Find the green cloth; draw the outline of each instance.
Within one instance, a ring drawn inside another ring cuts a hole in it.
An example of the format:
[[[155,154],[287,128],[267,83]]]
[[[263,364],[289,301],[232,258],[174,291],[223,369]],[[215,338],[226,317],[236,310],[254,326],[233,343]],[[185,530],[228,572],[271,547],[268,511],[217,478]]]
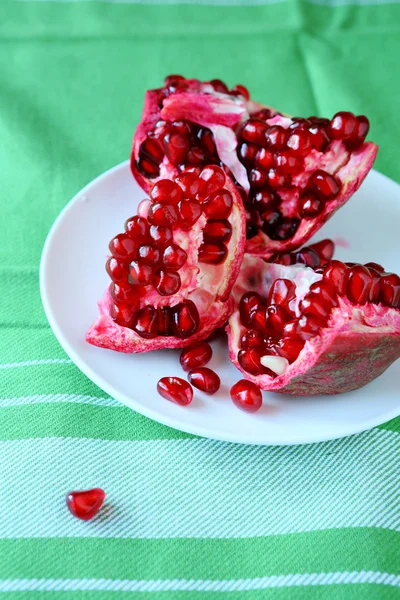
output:
[[[109,398],[73,365],[56,341],[45,318],[39,294],[38,269],[41,250],[51,224],[70,198],[94,177],[128,157],[133,129],[140,118],[144,89],[158,86],[166,74],[175,72],[203,79],[220,77],[232,85],[239,82],[249,87],[254,97],[293,115],[330,115],[341,109],[367,114],[372,122],[370,138],[382,146],[375,167],[400,182],[398,153],[400,81],[400,3],[369,0],[328,0],[267,2],[239,0],[165,2],[0,1],[0,172],[2,208],[0,254],[0,588],[4,598],[144,598],[269,598],[273,600],[328,599],[392,599],[400,597],[399,485],[400,419],[347,439],[300,447],[247,447],[197,438],[152,422]],[[107,491],[107,503],[94,522],[84,523],[70,517],[63,500],[67,490],[100,486]]]

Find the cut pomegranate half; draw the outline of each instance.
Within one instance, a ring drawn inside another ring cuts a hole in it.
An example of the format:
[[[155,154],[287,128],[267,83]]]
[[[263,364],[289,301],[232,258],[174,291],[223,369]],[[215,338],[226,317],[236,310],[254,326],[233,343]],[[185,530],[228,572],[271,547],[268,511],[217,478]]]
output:
[[[400,355],[400,277],[392,273],[385,273],[383,267],[374,263],[364,265],[345,263],[320,256],[320,264],[291,263],[288,267],[284,264],[268,263],[257,257],[246,255],[233,293],[237,307],[227,327],[231,360],[247,378],[265,390],[297,395],[335,394],[360,388],[383,373]]]
[[[233,300],[230,293],[239,271],[243,256],[245,240],[245,216],[240,194],[233,183],[220,167],[212,165],[203,169],[200,174],[185,173],[172,180],[160,180],[152,187],[149,200],[145,200],[138,206],[138,214],[125,221],[125,232],[114,236],[109,245],[111,256],[105,266],[112,282],[104,297],[99,303],[100,315],[87,334],[87,341],[95,345],[123,352],[141,352],[163,348],[180,348],[208,337],[214,330],[225,323],[233,308]],[[217,235],[219,223],[223,223],[223,235]]]

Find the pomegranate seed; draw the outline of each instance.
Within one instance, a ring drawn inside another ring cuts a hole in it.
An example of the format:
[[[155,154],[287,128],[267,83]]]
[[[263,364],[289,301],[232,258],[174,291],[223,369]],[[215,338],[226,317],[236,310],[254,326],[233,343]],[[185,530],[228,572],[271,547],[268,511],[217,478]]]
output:
[[[161,269],[157,272],[154,284],[159,294],[165,296],[169,296],[177,293],[181,286],[181,279],[179,273],[172,271],[168,271],[164,269]]]
[[[156,337],[158,332],[158,317],[157,310],[152,306],[148,305],[139,310],[136,314],[134,320],[133,327],[134,331],[144,338],[148,339]]]
[[[110,315],[113,320],[122,327],[132,328],[135,316],[133,307],[129,304],[112,304],[110,311]]]
[[[324,199],[329,199],[333,198],[337,196],[341,188],[341,183],[334,177],[328,173],[322,170],[316,170],[311,176],[310,181],[318,195]]]
[[[106,270],[111,279],[116,283],[127,282],[129,271],[128,265],[124,262],[120,262],[113,257],[110,257],[106,263]]]
[[[239,363],[244,370],[249,373],[253,375],[259,375],[264,372],[264,368],[260,361],[261,361],[262,356],[266,355],[266,352],[262,346],[255,346],[249,348],[245,350],[239,350],[237,358]]]
[[[312,146],[312,134],[306,129],[298,127],[291,134],[287,142],[287,146],[293,154],[304,156],[306,154],[311,150]]]
[[[139,172],[144,176],[151,179],[159,176],[160,172],[159,166],[153,162],[148,158],[139,155],[139,159],[136,163],[136,166]]]
[[[368,269],[371,268],[378,272],[379,273],[383,273],[385,270],[385,268],[381,265],[377,263],[373,262],[369,262],[364,265],[364,266],[368,268]]]
[[[330,305],[335,308],[338,304],[337,297],[335,289],[331,283],[327,281],[321,280],[314,283],[310,286],[310,292],[319,295],[326,305]]]
[[[221,80],[219,79],[214,79],[209,82],[214,88],[216,92],[228,94],[229,90],[225,83]]]
[[[138,216],[134,216],[129,219],[125,222],[125,231],[128,236],[137,242],[142,240],[146,241],[149,231],[149,225],[146,219],[142,217]]]
[[[112,255],[119,260],[128,262],[134,258],[137,252],[137,246],[133,240],[126,234],[119,234],[110,241],[109,245],[109,249]]]
[[[153,271],[151,266],[146,264],[142,264],[135,261],[130,263],[130,267],[129,271],[130,275],[130,280],[133,285],[149,285],[153,280]]]
[[[298,338],[298,327],[299,323],[298,319],[294,319],[292,320],[287,322],[284,327],[283,332],[283,336],[289,338],[293,339],[294,338]]]
[[[345,264],[340,261],[334,260],[326,267],[323,275],[323,279],[331,283],[334,287],[336,291],[340,296],[344,296],[346,292],[347,276],[348,270]]]
[[[277,264],[281,264],[285,266],[289,266],[293,264],[295,264],[295,255],[289,252],[280,252],[280,253],[273,254],[269,260],[268,258],[268,262]]]
[[[350,301],[356,304],[363,305],[368,301],[372,283],[372,277],[368,269],[358,264],[357,266],[351,267],[348,274],[348,278],[346,290],[346,294]]]
[[[191,199],[195,199],[197,194],[200,192],[201,188],[204,183],[194,172],[184,172],[176,177],[176,181],[181,188],[185,197]]]
[[[184,162],[190,148],[190,140],[186,137],[178,133],[171,132],[173,133],[167,133],[164,138],[164,147],[165,153],[169,160],[174,166],[178,166],[179,164]]]
[[[165,76],[164,82],[164,86],[167,87],[171,86],[175,86],[186,81],[184,77],[180,75],[176,75],[174,74],[166,77]]]
[[[193,199],[186,199],[188,200],[183,200],[179,203],[178,207],[180,218],[180,226],[185,229],[191,228],[197,221],[202,214],[202,210],[201,206],[199,202]]]
[[[137,211],[138,215],[147,219],[147,217],[151,204],[151,200],[147,199],[143,199],[139,204],[137,208]]]
[[[252,205],[261,215],[266,211],[276,208],[280,201],[279,197],[274,193],[267,190],[262,190],[255,193],[252,197]]]
[[[214,139],[212,132],[208,129],[204,128],[200,128],[198,132],[197,137],[201,146],[202,146],[209,156],[217,156],[217,151]]]
[[[219,167],[215,165],[208,166],[201,172],[200,177],[205,183],[201,188],[199,195],[202,198],[204,198],[219,190],[225,186],[226,180],[226,176],[223,170]]]
[[[308,130],[312,137],[312,144],[313,148],[320,152],[325,152],[330,142],[330,139],[326,130],[325,126],[319,126],[314,124],[310,126],[309,125]]]
[[[159,142],[157,138],[151,138],[149,133],[147,138],[141,143],[139,150],[139,155],[141,156],[146,155],[153,163],[158,164],[162,162],[164,155],[164,151]]]
[[[265,148],[260,148],[257,153],[255,159],[255,161],[256,165],[262,169],[267,170],[273,166],[274,162],[274,157],[273,153]]]
[[[317,252],[321,260],[326,261],[330,261],[334,255],[335,245],[333,241],[329,239],[326,239],[319,242],[311,244],[309,247],[310,248]]]
[[[228,220],[211,220],[207,222],[207,223],[203,231],[203,237],[204,241],[208,243],[219,242],[227,242],[230,240],[232,233],[232,228]]]
[[[233,203],[233,199],[231,193],[226,190],[219,190],[206,198],[202,205],[203,211],[208,218],[215,219],[223,219],[227,218],[230,214],[232,210]]]
[[[173,181],[165,179],[166,180],[161,180],[155,183],[150,193],[150,197],[151,197],[153,201],[158,203],[163,201],[167,201],[172,204],[177,204],[182,197],[182,191],[178,184]]]
[[[369,129],[369,120],[364,116],[362,115],[357,117],[357,123],[355,131],[349,139],[345,140],[345,144],[348,149],[352,150],[357,148],[362,145],[368,133]]]
[[[127,284],[121,285],[114,282],[110,284],[109,289],[110,294],[114,301],[118,304],[131,304],[135,302],[136,297],[131,285]]]
[[[187,163],[192,164],[196,164],[200,165],[205,163],[206,158],[206,154],[204,150],[200,147],[198,146],[193,146],[189,151],[186,158]]]
[[[299,308],[303,314],[318,317],[325,318],[329,316],[332,307],[330,303],[324,301],[319,294],[310,292],[300,301]]]
[[[177,208],[172,204],[162,203],[158,203],[158,202],[151,205],[149,209],[148,216],[148,220],[151,224],[164,226],[169,227],[173,226],[178,220],[178,215]]]
[[[282,357],[287,359],[289,363],[293,363],[298,357],[306,342],[303,340],[292,338],[286,337],[288,338],[281,339],[277,347],[278,354]]]
[[[162,259],[162,262],[164,266],[171,270],[179,270],[185,263],[187,259],[187,253],[181,248],[175,244],[171,244],[165,248]]]
[[[230,392],[231,398],[236,407],[246,412],[253,413],[259,410],[262,405],[262,395],[260,389],[253,383],[247,380],[241,380],[232,386]]]
[[[289,136],[289,132],[282,127],[278,125],[273,125],[267,129],[265,136],[267,140],[269,148],[275,151],[279,151],[284,149],[287,143]]]
[[[176,336],[182,338],[187,338],[194,334],[198,330],[200,319],[196,305],[191,300],[187,300],[175,306],[172,310],[173,324],[173,329]]]
[[[266,142],[266,138],[265,136],[268,129],[268,125],[262,121],[258,119],[250,118],[243,125],[239,133],[239,137],[249,142],[259,145],[264,145]]]
[[[320,258],[316,251],[309,247],[304,247],[303,249],[295,253],[295,264],[304,264],[312,268],[318,267],[320,264]]]
[[[329,132],[331,137],[335,139],[346,139],[351,137],[355,133],[357,126],[357,121],[355,115],[349,112],[342,111],[335,114],[330,123],[329,128]]]
[[[161,255],[159,248],[154,245],[146,244],[140,246],[138,250],[138,260],[143,264],[153,266],[157,265],[160,261]]]
[[[303,128],[306,126],[311,124],[311,121],[307,119],[300,117],[294,117],[293,119],[292,117],[292,122],[289,126],[289,130],[293,130],[298,128],[299,127]]]
[[[211,360],[212,356],[212,348],[208,343],[204,342],[198,342],[192,344],[186,348],[182,350],[180,357],[180,363],[184,371],[189,371],[196,368],[201,367],[205,365]]]
[[[193,132],[193,128],[197,126],[192,123],[188,121],[180,120],[176,120],[171,123],[171,126],[173,133],[177,133],[183,136],[183,137],[187,137],[189,138],[192,136]]]
[[[249,318],[251,327],[264,333],[266,332],[267,326],[267,316],[265,307],[261,305],[261,307],[256,309],[251,312]]]
[[[251,313],[256,310],[263,306],[264,303],[263,300],[259,294],[255,292],[248,292],[242,296],[239,305],[239,310],[241,322],[245,327],[251,327]]]
[[[264,108],[252,114],[252,117],[255,118],[262,120],[266,120],[265,121],[271,118],[272,118],[273,114],[272,114],[271,110]]]
[[[379,272],[374,269],[370,267],[368,269],[370,273],[372,278],[370,291],[368,301],[372,303],[378,303],[380,298],[381,290],[381,276]]]
[[[324,204],[323,200],[311,192],[306,192],[299,200],[299,207],[298,205],[300,216],[303,218],[312,218],[322,213],[324,209]]]
[[[244,165],[251,167],[253,163],[258,152],[258,146],[247,142],[244,142],[240,144],[239,143],[237,153],[240,160]]]
[[[167,244],[172,240],[173,236],[171,229],[157,225],[151,225],[149,233],[152,243],[153,241],[156,245],[163,246]]]
[[[218,375],[212,370],[206,367],[200,367],[196,369],[189,372],[188,377],[189,381],[193,386],[202,391],[208,394],[215,394],[219,390],[220,386],[220,379]]]
[[[72,515],[81,520],[87,521],[92,519],[99,511],[106,497],[105,492],[100,488],[93,488],[93,489],[81,491],[72,491],[67,494],[66,498],[66,502],[68,509]]]
[[[267,334],[274,337],[278,337],[282,334],[284,325],[289,319],[288,313],[286,311],[283,307],[275,305],[269,305],[265,312],[266,318],[266,330]]]
[[[275,166],[277,170],[280,174],[291,175],[295,175],[300,173],[303,169],[304,165],[303,158],[295,154],[292,154],[288,151],[283,151],[274,155],[274,160]]]
[[[264,343],[264,336],[261,332],[254,329],[249,329],[242,335],[241,340],[241,349],[246,350],[253,347],[258,346],[262,346]]]
[[[268,179],[268,174],[264,170],[253,168],[248,175],[250,184],[252,189],[260,189],[265,187],[267,183]]]
[[[268,294],[267,305],[281,305],[287,308],[290,300],[291,300],[295,297],[296,285],[291,281],[287,279],[276,279],[273,283]]]
[[[303,315],[298,319],[297,329],[297,333],[300,338],[304,340],[307,340],[318,335],[321,328],[325,327],[327,318],[317,317],[313,315]]]
[[[230,94],[235,95],[239,95],[244,97],[246,101],[250,101],[250,95],[248,89],[244,86],[240,84],[238,84],[234,86],[230,92]]]
[[[162,377],[157,384],[157,391],[162,397],[172,402],[181,406],[187,406],[193,400],[193,390],[189,383],[178,377]]]
[[[224,262],[227,256],[227,250],[226,246],[222,243],[204,243],[199,247],[198,261],[208,264],[220,264]]]
[[[290,181],[289,177],[284,173],[278,173],[277,169],[272,168],[267,172],[267,182],[271,188],[276,189],[284,187],[289,185]]]
[[[172,335],[172,309],[168,305],[163,307],[158,307],[157,311],[158,315],[157,321],[158,327],[158,335],[164,336],[168,336]]]
[[[300,224],[300,220],[295,218],[283,217],[281,215],[276,219],[272,220],[272,222],[267,222],[263,225],[263,229],[272,240],[276,240],[283,241],[289,239],[294,236]]]
[[[400,308],[400,277],[393,273],[385,273],[381,275],[381,280],[380,284],[381,288],[380,296],[380,300],[384,305],[389,306],[396,308]]]

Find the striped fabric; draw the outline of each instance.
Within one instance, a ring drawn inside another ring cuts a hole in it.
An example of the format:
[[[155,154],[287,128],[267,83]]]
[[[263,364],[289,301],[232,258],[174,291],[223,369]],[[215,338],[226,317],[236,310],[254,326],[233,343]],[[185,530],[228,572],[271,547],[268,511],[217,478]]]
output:
[[[282,600],[400,599],[400,419],[347,439],[298,447],[253,447],[197,438],[149,421],[110,398],[81,374],[59,346],[47,324],[39,298],[38,265],[46,233],[65,203],[88,181],[128,156],[133,128],[139,119],[144,89],[158,85],[166,73],[178,72],[206,79],[217,77],[247,85],[255,96],[292,114],[331,114],[344,107],[371,116],[371,137],[382,146],[376,168],[400,181],[396,127],[398,123],[400,4],[391,0],[1,0],[0,9],[0,151],[2,226],[0,249],[0,547],[0,598],[96,599],[148,597],[172,600],[219,597]],[[99,517],[88,523],[75,520],[66,510],[64,496],[67,490],[103,486],[108,497]]]

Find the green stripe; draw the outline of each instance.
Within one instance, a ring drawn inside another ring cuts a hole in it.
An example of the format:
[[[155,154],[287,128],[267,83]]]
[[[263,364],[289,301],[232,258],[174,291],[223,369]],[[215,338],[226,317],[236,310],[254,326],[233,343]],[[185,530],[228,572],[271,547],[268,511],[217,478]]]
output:
[[[0,540],[0,578],[100,578],[123,579],[169,579],[173,578],[192,579],[228,579],[249,578],[292,573],[372,570],[397,573],[400,562],[400,533],[372,529],[356,528],[291,534],[261,538],[221,540],[215,539],[166,539],[162,540],[80,539],[76,538]]]
[[[18,362],[23,362],[31,360],[52,359],[60,358],[64,359],[68,358],[49,327],[45,329],[39,329],[34,332],[21,328],[15,329],[3,328],[0,338],[0,363],[3,364]],[[6,373],[2,371],[2,377]]]

